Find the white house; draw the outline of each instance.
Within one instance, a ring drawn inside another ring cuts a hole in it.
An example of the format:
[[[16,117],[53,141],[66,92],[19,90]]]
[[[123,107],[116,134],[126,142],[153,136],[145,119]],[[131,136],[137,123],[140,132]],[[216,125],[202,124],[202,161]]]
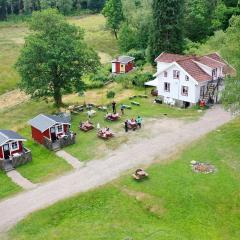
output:
[[[233,74],[234,69],[216,53],[211,54],[199,57],[197,56],[190,56],[166,53],[164,52],[156,58],[157,68],[157,72],[154,76],[155,80],[145,83],[145,86],[151,86],[156,87],[158,94],[162,98],[165,103],[174,104],[187,107],[197,103],[201,100],[207,102],[211,100],[214,101],[218,101],[219,93],[222,88],[222,81],[226,74]]]

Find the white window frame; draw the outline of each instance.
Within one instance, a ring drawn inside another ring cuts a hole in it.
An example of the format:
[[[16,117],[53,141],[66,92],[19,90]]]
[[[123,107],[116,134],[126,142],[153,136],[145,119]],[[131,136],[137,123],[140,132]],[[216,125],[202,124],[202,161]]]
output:
[[[164,82],[164,92],[170,92],[170,83],[168,82]]]
[[[180,71],[178,70],[173,70],[173,78],[176,79],[180,79]]]
[[[187,86],[182,86],[181,91],[182,96],[188,96],[189,92],[189,87]],[[185,94],[183,90],[185,89],[185,87],[187,91]]]
[[[61,125],[57,125],[56,128],[56,133],[63,133],[64,132],[64,128],[63,124]],[[61,130],[59,130],[59,127],[61,127]]]
[[[19,150],[19,142],[17,141],[13,141],[13,143],[12,141],[10,145],[11,151],[13,151]],[[13,144],[16,144],[16,148],[13,147]]]

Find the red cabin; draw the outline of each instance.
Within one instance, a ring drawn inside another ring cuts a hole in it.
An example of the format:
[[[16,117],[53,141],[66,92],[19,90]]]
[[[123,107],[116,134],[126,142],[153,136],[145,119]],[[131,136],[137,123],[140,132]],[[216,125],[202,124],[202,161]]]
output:
[[[70,145],[66,143],[74,143],[70,140],[75,140],[74,134],[70,131],[70,125],[71,127],[70,121],[68,118],[55,115],[50,115],[40,114],[28,122],[31,126],[32,134],[32,138],[37,142],[44,145],[48,148],[52,150],[56,150],[53,148],[59,148],[63,147],[61,143],[65,142],[65,145]]]
[[[26,163],[32,160],[32,158],[31,151],[25,148],[24,149],[23,142],[27,140],[21,136],[17,133],[13,131],[9,130],[0,130],[0,169],[2,169],[6,171],[10,171],[14,169],[14,168],[18,166]]]
[[[121,73],[126,73],[132,70],[133,70],[134,66],[134,62],[135,58],[128,56],[121,56],[119,57],[118,57],[112,61],[112,73],[120,74]]]

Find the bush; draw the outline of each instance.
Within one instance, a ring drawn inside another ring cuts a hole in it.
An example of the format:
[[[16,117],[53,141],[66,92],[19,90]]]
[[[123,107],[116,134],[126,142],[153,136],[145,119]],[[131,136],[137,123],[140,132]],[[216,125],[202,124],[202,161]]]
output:
[[[143,73],[141,72],[137,72],[134,77],[132,83],[134,85],[138,87],[144,87],[144,83],[148,81],[152,80],[152,74],[148,72]]]
[[[115,97],[116,93],[114,91],[110,91],[106,93],[108,94],[106,95],[108,99],[113,98]]]
[[[140,60],[145,62],[145,50],[141,50],[131,49],[132,50],[128,51],[127,55],[131,56],[135,58],[135,61],[140,61]]]

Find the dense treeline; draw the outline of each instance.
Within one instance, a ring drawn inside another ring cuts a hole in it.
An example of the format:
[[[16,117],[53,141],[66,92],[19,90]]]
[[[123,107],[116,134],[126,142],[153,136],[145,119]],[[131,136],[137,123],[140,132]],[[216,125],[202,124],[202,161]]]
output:
[[[114,22],[115,24],[115,29],[112,29],[116,36],[118,36],[118,42],[121,50],[124,52],[134,51],[147,53],[150,61],[160,52],[164,50],[179,53],[187,49],[189,45],[193,44],[196,42],[203,42],[207,40],[209,36],[213,35],[216,30],[226,30],[229,26],[229,21],[233,15],[240,15],[240,0],[185,0],[181,1],[177,0],[136,0],[132,1],[126,0],[121,0],[122,4],[122,10],[117,9],[118,13],[122,11],[123,16],[120,22],[113,18],[113,13],[105,14],[108,9],[104,9],[104,14],[107,18],[109,23]],[[106,6],[114,7],[114,3],[117,0],[107,0]],[[111,23],[107,25],[111,27]]]
[[[0,0],[0,20],[4,20],[6,19],[8,15],[30,14],[31,12],[39,10],[48,8],[50,7],[60,9],[58,10],[64,14],[69,14],[74,11],[82,10],[83,9],[87,9],[98,12],[102,9],[105,3],[105,0]]]

